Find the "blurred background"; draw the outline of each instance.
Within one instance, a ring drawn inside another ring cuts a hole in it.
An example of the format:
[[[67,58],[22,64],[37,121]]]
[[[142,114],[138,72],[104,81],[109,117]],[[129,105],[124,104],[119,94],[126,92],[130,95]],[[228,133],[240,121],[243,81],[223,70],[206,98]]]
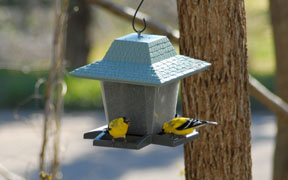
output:
[[[35,93],[35,83],[42,78],[47,79],[50,63],[52,48],[52,37],[54,29],[54,4],[52,0],[0,0],[0,180],[2,171],[8,170],[27,179],[38,179],[38,159],[40,150],[43,119],[41,112],[45,102],[33,100],[23,104],[16,115],[21,118],[15,119],[15,110],[23,100]],[[61,160],[61,172],[58,176],[68,180],[89,179],[156,179],[184,179],[183,147],[170,148],[155,146],[149,146],[139,151],[118,150],[105,148],[93,147],[92,142],[82,139],[83,132],[105,124],[100,86],[98,81],[73,78],[66,73],[64,78],[67,85],[67,92],[64,98],[65,111],[63,117],[60,148]],[[86,63],[90,63],[102,59],[114,39],[129,33],[134,32],[131,25],[131,21],[124,20],[95,5],[88,5],[78,1],[72,0],[69,9],[70,17],[68,22],[66,62],[67,72]],[[269,89],[274,93],[275,71],[275,59],[268,0],[246,0],[249,67],[249,73],[253,75]],[[252,138],[253,178],[263,180],[271,178],[275,130],[275,116],[262,104],[251,98],[252,106]],[[178,29],[176,0],[146,0],[140,11],[150,15],[153,19],[173,28]],[[113,0],[120,5],[136,8],[139,2],[134,0]],[[39,92],[43,94],[44,87],[40,86]],[[48,151],[47,159],[52,158]],[[144,33],[153,33],[147,29]],[[177,44],[173,45],[178,50]]]

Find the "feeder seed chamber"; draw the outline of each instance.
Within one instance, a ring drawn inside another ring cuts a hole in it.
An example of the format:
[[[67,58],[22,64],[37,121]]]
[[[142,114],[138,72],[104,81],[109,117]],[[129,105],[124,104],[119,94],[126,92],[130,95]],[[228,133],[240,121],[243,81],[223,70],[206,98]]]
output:
[[[114,40],[103,60],[92,63],[74,70],[70,74],[77,77],[100,80],[101,84],[102,96],[107,124],[109,124],[113,119],[121,117],[126,117],[131,121],[131,125],[128,130],[126,137],[127,143],[117,139],[115,143],[112,143],[112,137],[106,131],[107,125],[84,133],[84,139],[93,139],[93,146],[113,147],[129,149],[140,149],[150,144],[155,144],[173,147],[190,141],[195,139],[199,136],[197,131],[185,136],[173,136],[166,134],[161,134],[163,124],[175,117],[179,86],[179,80],[191,75],[204,70],[211,65],[210,63],[181,55],[177,55],[173,46],[166,36],[133,33]]]

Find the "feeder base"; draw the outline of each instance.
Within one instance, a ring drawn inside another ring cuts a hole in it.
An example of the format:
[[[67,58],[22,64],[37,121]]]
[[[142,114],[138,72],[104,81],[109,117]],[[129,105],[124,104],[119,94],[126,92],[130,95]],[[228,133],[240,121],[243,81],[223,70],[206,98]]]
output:
[[[173,147],[189,142],[198,138],[199,134],[196,130],[192,133],[185,136],[174,135],[170,134],[165,134],[147,135],[143,136],[133,135],[126,134],[126,141],[125,143],[124,138],[120,138],[116,139],[114,143],[112,141],[112,136],[110,135],[106,132],[107,126],[108,125],[106,125],[99,128],[89,131],[84,134],[84,139],[94,139],[93,141],[93,145],[95,146],[110,147],[114,148],[133,149],[137,150],[142,148],[148,145],[153,144],[167,146]]]

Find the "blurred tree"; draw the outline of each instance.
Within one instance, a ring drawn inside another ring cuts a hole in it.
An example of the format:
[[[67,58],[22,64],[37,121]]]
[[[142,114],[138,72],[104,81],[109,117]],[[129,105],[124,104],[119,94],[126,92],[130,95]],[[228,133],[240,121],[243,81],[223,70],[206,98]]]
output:
[[[288,45],[288,11],[287,7],[288,7],[288,0],[270,0],[271,19],[272,21],[274,37],[276,57],[277,61],[276,64],[277,68],[276,75],[276,89],[277,93],[283,100],[288,101],[288,70],[287,72],[288,66],[288,53],[287,49]],[[277,124],[278,130],[276,138],[276,146],[274,156],[274,165],[273,180],[288,180],[288,155],[287,151],[288,147],[288,118],[278,115],[278,119]]]
[[[19,5],[25,5],[25,2],[20,0],[2,0],[1,2],[0,0],[0,5],[12,6]]]
[[[89,5],[83,0],[71,0],[71,2],[69,6],[69,14],[67,30],[66,45],[66,49],[65,58],[68,62],[68,67],[75,68],[85,65],[87,62],[88,53],[90,48],[90,45],[88,29],[90,23],[91,15]]]
[[[0,0],[0,5],[11,6],[20,6],[18,7],[28,6],[32,3],[35,3],[35,1],[33,0],[24,0],[26,1],[20,0]],[[52,0],[38,0],[36,3],[39,3],[45,6],[50,7],[51,7],[52,3]]]
[[[204,120],[217,121],[220,125],[207,127],[200,130],[200,138],[193,142],[184,145],[185,157],[185,168],[186,180],[205,179],[221,180],[226,179],[243,179],[247,180],[252,179],[251,164],[251,135],[250,131],[251,117],[248,88],[247,50],[246,45],[246,20],[245,16],[244,0],[201,1],[181,0],[177,0],[180,34],[180,50],[182,54],[199,59],[203,59],[213,64],[207,71],[185,78],[182,82],[182,100],[183,116],[197,117]]]

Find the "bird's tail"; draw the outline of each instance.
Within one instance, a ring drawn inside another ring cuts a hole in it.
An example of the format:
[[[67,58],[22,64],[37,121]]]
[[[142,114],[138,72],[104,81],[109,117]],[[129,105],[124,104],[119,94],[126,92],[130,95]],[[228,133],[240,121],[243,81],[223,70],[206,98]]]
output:
[[[217,122],[207,121],[207,124],[215,125],[219,125],[218,124]]]

